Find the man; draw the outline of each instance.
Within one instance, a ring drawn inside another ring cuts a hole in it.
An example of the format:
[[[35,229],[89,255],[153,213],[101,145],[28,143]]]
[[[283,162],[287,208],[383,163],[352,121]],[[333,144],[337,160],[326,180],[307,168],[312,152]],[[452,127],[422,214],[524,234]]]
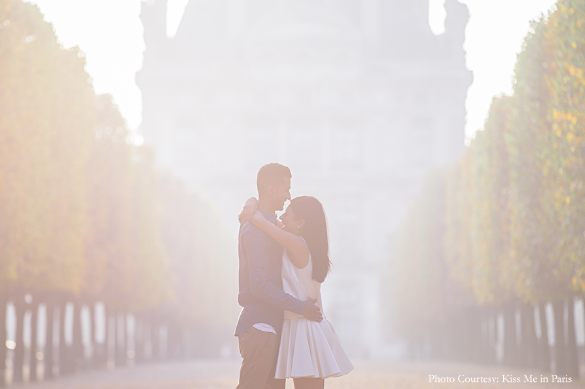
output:
[[[235,333],[238,337],[240,353],[243,359],[238,389],[285,388],[285,380],[274,379],[284,313],[285,310],[298,313],[313,321],[321,321],[323,316],[313,300],[301,301],[285,293],[282,289],[281,273],[283,248],[263,232],[246,221],[240,224],[239,239],[239,289],[238,302],[243,308],[239,318]],[[257,176],[258,200],[258,208],[269,221],[276,223],[276,211],[283,210],[285,202],[290,199],[290,184],[292,175],[288,167],[275,163],[261,166]]]

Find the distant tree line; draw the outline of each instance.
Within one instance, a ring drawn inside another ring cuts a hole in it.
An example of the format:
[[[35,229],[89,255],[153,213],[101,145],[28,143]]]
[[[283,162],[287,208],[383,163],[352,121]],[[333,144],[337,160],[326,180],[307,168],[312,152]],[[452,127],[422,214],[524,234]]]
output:
[[[532,29],[517,60],[513,95],[494,98],[484,131],[479,131],[461,159],[453,166],[432,171],[393,241],[394,254],[387,270],[393,280],[386,291],[396,297],[390,306],[394,326],[399,334],[411,340],[412,355],[495,363],[498,359],[507,365],[532,367],[574,377],[579,376],[579,360],[576,342],[574,302],[583,299],[585,287],[585,2],[581,0],[559,0],[551,13],[532,25]],[[549,347],[546,311],[552,309],[554,326],[554,348]]]
[[[153,152],[146,147],[134,146],[124,120],[109,95],[96,95],[87,72],[83,53],[77,48],[67,50],[60,46],[54,32],[37,7],[21,0],[0,1],[0,387],[7,382],[5,364],[8,356],[12,359],[12,381],[37,381],[41,359],[45,379],[84,368],[127,364],[130,359],[137,361],[167,357],[193,356],[217,349],[218,332],[232,325],[234,306],[230,288],[235,284],[228,267],[231,253],[217,217],[210,206],[176,179],[155,169]],[[16,319],[16,338],[13,344],[7,341],[7,307],[9,303],[14,307]],[[96,341],[96,305],[105,307],[105,341]],[[45,313],[44,346],[37,341],[39,312]],[[24,347],[25,320],[30,320],[30,347]],[[66,322],[73,307],[71,342],[67,342]],[[90,320],[82,327],[82,312],[89,313]],[[24,377],[24,364],[29,366],[29,377]],[[89,328],[89,336],[82,335]]]

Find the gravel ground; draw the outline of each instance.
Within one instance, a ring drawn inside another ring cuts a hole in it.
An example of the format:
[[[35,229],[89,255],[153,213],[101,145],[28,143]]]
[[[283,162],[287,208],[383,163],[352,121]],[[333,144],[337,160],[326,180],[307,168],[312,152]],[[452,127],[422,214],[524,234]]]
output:
[[[543,375],[534,371],[511,370],[502,368],[460,364],[436,363],[421,364],[407,363],[402,364],[373,362],[357,362],[355,370],[347,376],[326,380],[326,389],[383,389],[393,388],[400,389],[487,388],[507,388],[511,389],[540,388],[585,388],[585,383],[551,383],[551,374]],[[212,389],[236,388],[239,366],[239,361],[189,361],[141,365],[136,367],[78,373],[77,375],[60,378],[52,382],[39,383],[32,385],[13,385],[12,388],[59,389]],[[470,379],[493,377],[497,379],[498,383],[461,383],[457,382],[461,375]],[[429,375],[435,375],[444,379],[453,378],[454,383],[429,382]],[[537,383],[524,383],[525,375],[536,377]],[[541,377],[547,377],[550,383],[541,383]],[[287,389],[293,389],[292,382],[288,382]],[[505,376],[510,382],[502,382]]]

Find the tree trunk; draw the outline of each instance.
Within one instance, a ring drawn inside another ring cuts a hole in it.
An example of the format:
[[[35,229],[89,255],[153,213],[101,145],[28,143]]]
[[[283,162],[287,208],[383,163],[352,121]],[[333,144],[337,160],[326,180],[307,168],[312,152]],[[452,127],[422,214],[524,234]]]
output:
[[[67,345],[66,338],[66,315],[67,301],[64,297],[60,303],[60,308],[59,343],[59,374],[63,375],[72,373],[73,369],[72,365],[73,359],[71,353],[71,347]]]
[[[84,349],[82,338],[81,317],[82,310],[82,306],[81,301],[77,298],[74,299],[73,316],[72,346],[71,349],[72,359],[72,363],[71,367],[73,371],[79,370],[85,366]]]
[[[121,311],[117,314],[118,328],[118,342],[117,355],[116,366],[122,367],[127,366],[127,359],[128,341],[127,336],[128,332],[127,323],[127,316],[125,312]]]
[[[516,327],[515,314],[515,306],[513,303],[509,303],[503,306],[504,326],[504,364],[510,366],[517,366],[518,362]]]
[[[138,363],[144,361],[144,332],[145,330],[143,322],[140,316],[135,315],[134,334],[134,341],[135,361]]]
[[[114,327],[115,331],[113,335],[114,341],[114,356],[115,366],[119,368],[122,364],[121,353],[120,354],[122,340],[121,342],[122,332],[120,326],[120,315],[118,309],[114,313]]]
[[[443,335],[443,358],[448,360],[449,356],[449,339],[448,320],[447,324],[443,326],[442,337]],[[197,347],[194,334],[197,332],[192,326],[189,329],[189,355],[190,359],[193,359],[197,351]]]
[[[159,360],[161,355],[160,350],[160,345],[161,341],[160,336],[160,327],[158,322],[156,319],[152,319],[150,329],[151,327],[151,336],[152,346],[151,348],[152,352],[152,356],[151,356],[154,361]]]
[[[114,363],[115,367],[119,367],[121,363],[120,358],[120,336],[121,338],[120,331],[119,314],[117,310],[113,310],[113,330],[112,334],[113,342],[113,353]]]
[[[145,332],[144,343],[146,348],[148,342],[148,355],[145,351],[145,358],[152,361],[154,358],[154,329],[152,318],[149,315],[144,321],[143,327]]]
[[[469,349],[470,355],[469,353],[470,360],[477,363],[481,363],[483,359],[484,351],[484,345],[482,337],[482,328],[483,308],[476,307],[469,310],[468,317],[469,328],[468,331],[468,345],[470,345]]]
[[[37,355],[38,347],[37,343],[38,323],[38,315],[39,305],[38,296],[34,295],[31,307],[31,341],[29,359],[29,382],[33,383],[38,381],[37,367],[38,365]]]
[[[577,381],[579,377],[579,360],[577,347],[576,340],[575,325],[574,310],[574,300],[573,296],[568,298],[567,313],[568,313],[567,318],[568,322],[567,329],[568,332],[567,337],[567,374],[572,377],[573,381]]]
[[[437,324],[432,330],[430,340],[430,359],[440,359],[440,340],[438,335],[439,329]],[[180,335],[179,336],[179,340],[180,358],[184,360],[187,359],[188,351],[186,346],[187,342],[187,336],[186,331],[184,326],[179,326]]]
[[[457,319],[457,315],[452,314],[448,321],[448,356],[450,360],[454,361],[459,360],[460,356],[459,349],[459,338],[457,335],[457,325],[458,321]]]
[[[16,347],[14,351],[13,374],[13,382],[19,383],[23,381],[23,370],[25,349],[23,332],[24,334],[24,319],[27,309],[27,305],[24,299],[24,295],[18,292],[16,296],[13,300],[16,313]]]
[[[59,311],[58,348],[58,356],[59,376],[65,375],[67,371],[66,360],[67,356],[65,340],[65,331],[66,309],[66,304],[59,302]]]
[[[461,339],[458,335],[459,331],[458,325],[460,321],[459,313],[453,313],[449,319],[448,324],[448,336],[449,340],[448,353],[450,360],[457,361],[461,359],[461,353],[460,344]]]
[[[539,320],[541,331],[541,336],[539,340],[539,347],[538,364],[540,369],[544,372],[550,372],[550,352],[548,338],[548,327],[546,317],[546,302],[539,302]]]
[[[441,343],[442,339],[442,328],[441,324],[438,323],[430,329],[430,358],[433,360],[438,360],[443,358]],[[181,329],[181,336],[180,340],[181,342],[182,358],[187,359],[190,353],[188,339],[185,329]]]
[[[141,349],[138,351],[142,354],[141,357],[143,361],[146,361],[152,357],[152,350],[151,331],[150,322],[147,315],[141,318]],[[148,349],[148,354],[147,352]]]
[[[422,350],[423,348],[422,343],[423,343],[420,336],[413,336],[410,343],[411,343],[411,359],[414,361],[420,361],[422,358],[422,354],[423,354]]]
[[[172,359],[179,359],[179,351],[178,347],[179,343],[179,326],[174,322],[170,322],[168,326],[167,343],[167,358]],[[421,337],[422,341],[422,359],[426,359],[429,357],[428,352],[430,348],[431,339],[431,334],[427,332]]]
[[[555,373],[560,376],[567,374],[567,368],[564,323],[564,310],[565,300],[558,300],[553,302],[554,320],[555,344],[555,367],[556,365]]]
[[[530,367],[538,367],[538,362],[536,357],[537,353],[537,347],[538,341],[536,336],[536,332],[534,318],[534,306],[530,304],[521,304],[521,335],[522,333],[521,344],[523,366]]]
[[[437,330],[436,334],[437,340],[436,339],[437,345],[437,358],[443,361],[445,357],[444,348],[444,324],[441,324]],[[192,353],[192,330],[189,325],[185,329],[184,347],[185,349],[185,359],[191,359],[193,354]]]
[[[95,303],[91,301],[88,305],[89,315],[89,322],[88,326],[90,347],[90,351],[91,351],[89,364],[91,368],[95,368],[99,365],[99,360],[97,356],[98,354],[98,345],[96,341],[96,336],[95,329],[96,327],[95,322],[96,318],[95,311]]]
[[[128,315],[126,312],[122,312],[121,318],[122,320],[123,337],[122,342],[122,347],[121,354],[124,366],[128,366],[128,361],[129,339],[129,332],[128,319]]]
[[[108,366],[109,362],[110,350],[110,344],[112,340],[112,333],[113,331],[110,325],[110,318],[111,310],[106,304],[105,309],[105,335],[103,353],[102,357],[102,361],[104,366]],[[115,335],[114,337],[115,340]],[[115,330],[114,333],[115,334]]]
[[[481,349],[480,362],[483,363],[489,364],[493,363],[493,346],[491,328],[491,309],[488,307],[482,307],[481,310],[481,317],[480,321],[481,331]]]
[[[498,342],[498,335],[497,331],[498,321],[498,313],[493,307],[490,311],[490,314],[488,324],[489,342],[490,346],[489,353],[489,363],[493,364],[497,364],[496,345]]]
[[[43,365],[44,366],[43,373],[43,379],[45,380],[54,378],[53,365],[54,367],[54,336],[55,304],[53,298],[53,296],[49,296],[45,302],[46,306],[46,330]]]
[[[6,320],[6,316],[8,297],[5,292],[0,292],[0,387],[7,385],[5,376],[6,370],[6,345],[7,335]]]

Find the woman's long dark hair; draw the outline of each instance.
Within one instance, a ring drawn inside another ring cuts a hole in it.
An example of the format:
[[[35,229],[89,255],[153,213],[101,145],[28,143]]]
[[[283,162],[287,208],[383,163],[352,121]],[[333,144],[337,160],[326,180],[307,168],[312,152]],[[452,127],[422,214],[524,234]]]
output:
[[[330,270],[331,264],[329,257],[329,250],[327,224],[325,214],[321,203],[315,198],[311,196],[299,196],[290,201],[290,206],[294,214],[297,219],[304,219],[305,223],[300,230],[300,236],[304,238],[307,243],[313,263],[312,278],[316,281],[323,283]]]

